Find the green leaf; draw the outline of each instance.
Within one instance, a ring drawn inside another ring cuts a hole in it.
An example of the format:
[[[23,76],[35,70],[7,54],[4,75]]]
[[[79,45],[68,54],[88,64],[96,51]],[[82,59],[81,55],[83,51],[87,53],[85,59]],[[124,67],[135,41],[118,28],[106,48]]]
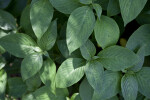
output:
[[[0,70],[0,100],[2,99],[3,100],[2,98],[6,97],[5,96],[5,93],[7,80],[7,74],[4,70]]]
[[[97,15],[99,19],[99,21],[102,13],[102,8],[99,4],[95,4],[93,3],[92,5],[95,10]]]
[[[84,74],[84,70],[83,66],[85,65],[85,61],[83,59],[77,58],[70,58],[66,60],[62,63],[57,72],[55,82],[56,80],[56,87],[61,88],[65,88],[70,86],[76,83],[82,78]]]
[[[99,60],[103,65],[104,67],[105,68],[109,70],[116,71],[120,71],[125,69],[131,67],[137,63],[138,63],[139,59],[138,55],[137,55],[133,52],[126,48],[119,46],[113,46],[109,47],[101,51],[98,55],[100,57]]]
[[[38,39],[40,39],[47,30],[51,22],[53,15],[53,8],[50,3],[49,0],[38,0],[38,1],[34,3],[31,7],[30,12],[30,18],[32,27],[34,32]]]
[[[59,11],[66,14],[70,14],[77,8],[81,6],[81,3],[80,5],[79,0],[49,0],[53,6],[54,7]]]
[[[92,100],[93,93],[94,91],[90,84],[88,82],[86,78],[84,78],[84,79],[80,85],[79,90],[80,96],[82,100]]]
[[[69,93],[67,88],[56,88],[56,94],[55,92],[56,98],[56,100],[66,100],[66,97],[69,96]]]
[[[139,15],[136,19],[137,22],[141,25],[146,24],[150,24],[150,10],[145,12],[144,12]]]
[[[38,73],[36,74],[30,78],[26,80],[27,90],[29,91],[33,91],[37,89],[41,84],[41,82],[39,74]]]
[[[125,100],[136,100],[138,91],[138,84],[136,79],[134,75],[129,74],[125,74],[122,79],[121,82],[121,87],[123,96]]]
[[[0,0],[0,9],[4,9],[4,8],[8,7],[9,3],[10,5],[11,0]]]
[[[129,69],[130,70],[135,71],[133,72],[138,72],[142,67],[144,63],[144,61],[145,55],[144,57],[145,53],[145,46],[142,46],[137,52],[136,54],[138,55],[140,59],[138,63]]]
[[[98,92],[94,91],[93,98],[92,100],[103,100],[108,99],[114,96],[118,93],[119,93],[121,89],[120,90],[121,85],[120,87],[121,82],[121,78],[122,76],[120,72],[105,71],[104,76],[103,86],[100,91],[101,92]]]
[[[26,92],[26,87],[25,83],[23,83],[22,79],[18,77],[12,77],[14,78],[9,78],[8,81],[8,87],[9,87],[8,91],[8,95],[18,98],[23,96],[22,95]]]
[[[6,65],[6,61],[5,60],[2,55],[1,57],[0,55],[0,70]]]
[[[80,0],[80,3],[85,4],[91,4],[92,2],[92,0]]]
[[[143,25],[136,30],[130,37],[127,43],[126,47],[129,48],[129,49],[134,51],[135,50],[140,47],[145,45],[145,56],[146,56],[150,55],[150,38],[149,40],[150,36],[150,24],[146,24],[144,25]]]
[[[135,1],[127,0],[119,0],[120,8],[122,17],[124,21],[124,26],[126,26],[126,25],[137,17],[144,7],[147,1],[148,0],[133,0]]]
[[[15,56],[18,57],[24,58],[24,57],[33,53],[36,51],[41,51],[39,47],[38,48],[36,44],[32,39],[32,38],[25,34],[19,33],[15,34],[6,35],[5,37],[0,38],[0,45],[4,48],[10,53]]]
[[[99,62],[96,60],[91,60],[93,61],[89,61],[86,65],[84,69],[85,69],[85,73],[88,81],[91,86],[93,87],[94,91],[98,91],[97,92],[101,91],[102,86],[103,82],[103,76],[104,72],[103,65]]]
[[[120,31],[119,33],[119,28],[117,24],[113,19],[106,16],[101,16],[101,17],[100,21],[99,19],[97,19],[96,24],[94,29],[95,35],[96,40],[98,43],[103,49],[109,46],[114,45],[118,42]]]
[[[35,99],[32,93],[28,93],[30,94],[23,95],[22,100],[35,100]]]
[[[115,96],[109,99],[106,100],[119,100],[118,97],[119,96]]]
[[[31,78],[33,76],[38,72],[39,72],[41,68],[43,63],[43,59],[41,54],[33,54],[26,56],[24,60],[22,61],[21,68],[21,73],[23,80],[25,80]]]
[[[45,86],[42,87],[36,90],[33,94],[36,99],[37,100],[56,100],[55,97],[55,95],[51,92],[49,87]]]
[[[87,40],[87,42],[80,47],[80,50],[83,57],[84,58],[88,60],[90,60],[96,53],[96,48],[93,43],[89,40]]]
[[[55,89],[55,82],[54,81],[56,73],[56,66],[54,62],[53,63],[52,59],[48,58],[47,60],[43,62],[43,66],[40,72],[40,76],[41,80],[44,84],[48,86],[52,89]]]
[[[109,0],[93,0],[94,2],[100,4],[102,6],[103,10],[107,10],[107,5],[108,7]]]
[[[16,22],[14,17],[9,13],[0,9],[0,28],[4,30],[12,30],[16,29]]]
[[[30,36],[35,39],[36,37],[33,31],[30,20],[30,5],[27,5],[23,11],[21,16],[20,23],[21,27],[24,29],[25,33],[29,35]]]
[[[82,6],[84,7],[80,7],[73,11],[70,16],[68,20],[67,26],[67,30],[66,37],[67,44],[69,51],[70,54],[84,44],[87,40],[91,34],[95,25],[95,17],[93,12],[91,8],[86,6]]]
[[[150,68],[148,67],[143,67],[140,71],[136,73],[136,77],[138,82],[139,90],[140,93],[149,98],[150,98],[150,84],[149,86],[150,80]]]
[[[54,20],[49,26],[48,30],[46,31],[38,42],[39,46],[44,50],[49,50],[54,46],[57,36],[57,20]]]
[[[74,93],[71,98],[70,100],[81,100],[79,93]]]
[[[107,9],[107,15],[110,16],[114,16],[120,13],[119,0],[109,0],[108,6]]]

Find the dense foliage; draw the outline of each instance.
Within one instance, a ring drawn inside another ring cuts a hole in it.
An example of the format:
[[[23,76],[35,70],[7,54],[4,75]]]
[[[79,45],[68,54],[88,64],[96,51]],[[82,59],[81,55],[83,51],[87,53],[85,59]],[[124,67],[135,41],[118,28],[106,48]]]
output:
[[[0,0],[0,100],[150,100],[150,0],[31,0]]]

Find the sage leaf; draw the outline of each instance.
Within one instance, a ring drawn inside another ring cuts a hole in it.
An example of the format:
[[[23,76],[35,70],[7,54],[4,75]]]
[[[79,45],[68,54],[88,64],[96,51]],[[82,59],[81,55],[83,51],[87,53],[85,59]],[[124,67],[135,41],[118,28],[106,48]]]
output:
[[[56,83],[56,87],[59,88],[65,88],[70,86],[76,83],[83,77],[84,73],[84,68],[83,66],[85,65],[85,61],[83,59],[79,58],[69,58],[63,62],[59,68],[57,72],[55,81]]]
[[[119,39],[120,31],[119,33],[119,28],[117,24],[113,19],[106,16],[101,16],[101,17],[100,21],[99,19],[97,19],[96,24],[94,29],[95,35],[96,40],[97,42],[103,49],[109,46],[115,45]]]
[[[67,27],[66,38],[67,44],[69,51],[70,54],[84,44],[87,40],[91,34],[93,30],[95,23],[95,17],[93,12],[91,8],[87,6],[82,6],[84,7],[80,7],[73,11],[70,16],[68,20]]]

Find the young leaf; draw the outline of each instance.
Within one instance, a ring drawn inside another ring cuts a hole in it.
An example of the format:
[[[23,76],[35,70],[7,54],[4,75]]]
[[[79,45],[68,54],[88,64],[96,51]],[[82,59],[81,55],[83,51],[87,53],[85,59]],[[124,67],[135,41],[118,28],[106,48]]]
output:
[[[30,78],[36,74],[38,71],[39,73],[39,71],[41,68],[43,63],[43,59],[41,54],[32,54],[27,56],[26,56],[24,60],[22,61],[21,68],[21,73],[23,80],[29,79]]]
[[[3,100],[4,96],[5,98],[5,93],[7,80],[7,75],[5,71],[4,70],[0,70],[0,100]]]
[[[110,47],[109,47],[101,51],[98,55],[100,57],[99,60],[106,69],[114,71],[120,71],[130,67],[136,64],[137,62],[138,64],[139,59],[138,55],[137,55],[133,52],[126,48],[119,46],[112,46]]]
[[[57,36],[57,20],[54,20],[49,26],[48,30],[46,31],[38,42],[39,46],[44,50],[49,50],[54,46]]]
[[[84,79],[80,85],[79,90],[80,96],[82,100],[92,100],[93,93],[94,91],[90,84],[88,82],[86,78],[84,78]]]
[[[138,91],[138,84],[136,79],[134,75],[126,74],[125,74],[122,79],[121,82],[121,87],[123,96],[125,100],[136,100]]]
[[[145,56],[146,56],[150,55],[150,38],[149,40],[150,36],[150,24],[146,24],[144,25],[143,25],[134,32],[129,39],[126,46],[128,48],[131,50],[133,50],[133,51],[142,46],[146,45],[145,48]]]
[[[27,90],[30,91],[35,91],[37,88],[38,90],[38,88],[41,84],[41,82],[39,74],[36,74],[30,78],[26,80]]]
[[[113,19],[106,16],[101,16],[101,17],[100,21],[99,19],[97,19],[96,24],[94,29],[95,35],[96,40],[98,43],[103,49],[109,46],[114,45],[116,44],[119,38],[119,34],[120,34],[118,25],[117,24]]]
[[[139,90],[140,93],[149,98],[150,98],[150,84],[149,86],[150,80],[150,76],[149,78],[150,74],[150,68],[148,67],[143,67],[140,71],[136,73],[136,77],[138,82]]]
[[[54,94],[51,92],[49,87],[45,86],[42,87],[36,90],[33,94],[36,99],[37,100],[57,100],[54,98],[56,98]]]
[[[84,70],[85,68],[85,73],[88,81],[91,86],[93,87],[94,91],[99,92],[100,92],[102,87],[103,81],[103,76],[104,72],[103,65],[99,62],[97,60],[93,60],[91,61],[90,61],[86,64]]]
[[[9,78],[8,81],[8,85],[9,89],[8,87],[8,93],[9,95],[17,98],[22,97],[22,95],[26,92],[26,88],[27,88],[25,84],[26,83],[23,83],[22,79],[18,77],[12,77],[14,78]]]
[[[42,82],[46,85],[52,88],[51,89],[51,90],[54,89],[55,89],[55,82],[54,81],[56,73],[56,66],[54,62],[53,63],[52,59],[48,58],[45,62],[44,60],[43,66],[40,72],[40,77]]]
[[[80,0],[80,3],[85,4],[91,4],[92,2],[92,0]]]
[[[67,30],[66,37],[67,44],[69,51],[70,54],[84,44],[87,40],[91,34],[93,30],[95,23],[95,17],[93,12],[91,8],[87,6],[82,6],[84,7],[80,7],[73,11],[70,16],[68,20],[67,26]]]
[[[14,17],[9,13],[0,9],[0,28],[4,30],[12,30],[16,29],[16,22]]]
[[[50,3],[49,0],[38,0],[38,1],[34,3],[31,7],[30,12],[30,18],[32,27],[34,32],[38,39],[40,39],[47,30],[51,22],[53,15],[53,8]]]
[[[80,50],[83,57],[84,58],[88,60],[90,60],[96,53],[96,49],[93,43],[89,40],[87,40],[87,42],[80,47]]]
[[[127,0],[119,0],[120,8],[122,17],[124,21],[124,27],[126,25],[137,17],[144,7],[147,1],[148,0],[133,0],[135,1]]]
[[[17,57],[19,57],[23,58],[28,55],[34,53],[37,49],[38,51],[40,50],[39,46],[38,48],[36,44],[32,39],[32,38],[25,34],[19,33],[15,34],[6,35],[5,37],[0,38],[0,45],[5,48],[8,52]]]
[[[71,98],[70,100],[81,100],[79,93],[74,93]]]
[[[66,14],[70,14],[77,8],[81,6],[81,3],[80,5],[79,0],[49,0],[54,7],[59,11]]]
[[[109,0],[108,6],[107,9],[107,15],[110,16],[114,16],[120,13],[119,0]]]
[[[99,19],[99,21],[102,13],[102,7],[98,4],[94,4],[93,2],[92,6],[93,4],[93,8],[94,8]]]
[[[92,100],[105,100],[110,98],[114,96],[118,93],[119,93],[121,89],[120,90],[121,78],[122,76],[120,72],[105,71],[104,76],[103,86],[100,91],[101,92],[98,92],[94,91],[93,98]]]
[[[83,59],[77,58],[70,58],[66,60],[62,63],[57,72],[55,82],[56,80],[56,87],[61,88],[65,88],[70,86],[76,83],[82,78],[84,74],[84,70],[83,66],[85,65],[85,61]]]
[[[142,46],[137,52],[136,54],[138,55],[140,59],[138,63],[129,69],[130,70],[135,71],[133,72],[137,72],[140,71],[144,63],[144,61],[145,55],[144,57],[145,53],[145,46]]]
[[[30,20],[30,5],[27,5],[25,9],[23,11],[21,16],[20,23],[21,27],[24,29],[25,33],[29,35],[30,36],[35,39],[36,37],[33,31]]]

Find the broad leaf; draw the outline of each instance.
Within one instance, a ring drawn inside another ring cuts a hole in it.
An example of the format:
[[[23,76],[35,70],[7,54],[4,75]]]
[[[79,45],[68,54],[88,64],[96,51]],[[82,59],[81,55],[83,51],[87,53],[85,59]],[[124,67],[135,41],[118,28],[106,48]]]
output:
[[[81,100],[79,93],[74,93],[71,98],[70,100]]]
[[[59,11],[63,13],[68,14],[72,13],[72,11],[73,11],[77,8],[81,6],[81,3],[80,5],[79,0],[49,0],[53,6],[54,7]]]
[[[69,49],[69,53],[71,53],[77,49],[85,43],[91,34],[93,30],[95,23],[95,17],[93,12],[91,8],[86,6],[82,6],[84,7],[80,7],[73,11],[70,16],[68,20],[67,27],[66,39],[68,48]]]
[[[48,86],[52,89],[55,89],[55,82],[54,81],[56,73],[56,66],[54,62],[53,63],[52,59],[48,58],[47,60],[43,62],[43,66],[40,72],[40,76],[41,80],[44,84]]]
[[[104,71],[103,66],[100,62],[96,60],[91,60],[93,61],[89,61],[86,65],[84,69],[85,69],[85,73],[88,81],[91,86],[93,87],[94,91],[98,92],[102,90],[101,89],[103,84],[103,77]]]
[[[0,70],[0,100],[3,100],[4,96],[5,98],[5,93],[7,80],[7,75],[5,71],[4,70]]]
[[[54,98],[56,98],[54,94],[51,92],[49,87],[45,86],[42,87],[36,90],[33,94],[36,99],[37,100],[57,100]]]
[[[77,58],[70,58],[66,60],[62,63],[57,72],[55,82],[56,80],[56,87],[61,88],[69,87],[70,86],[76,83],[82,78],[84,74],[84,70],[83,66],[85,65],[85,61],[83,59]]]
[[[41,84],[41,82],[39,74],[38,73],[36,74],[30,78],[26,80],[27,90],[30,91],[35,91],[37,88],[38,90],[38,88]]]
[[[15,18],[9,13],[5,11],[1,10],[0,11],[0,28],[4,30],[12,30],[16,29],[16,25]]]
[[[119,0],[109,0],[108,6],[107,9],[107,14],[108,16],[112,16],[116,15],[120,13]]]
[[[138,55],[140,59],[138,63],[129,69],[130,70],[135,71],[133,72],[138,72],[142,67],[144,63],[144,61],[145,55],[144,57],[145,53],[145,46],[142,46],[137,52],[136,54]]]
[[[8,87],[8,93],[9,95],[17,98],[22,97],[22,96],[26,91],[26,87],[25,83],[23,83],[22,79],[18,77],[12,77],[14,78],[9,78],[8,81],[8,85],[9,89]]]
[[[136,20],[140,25],[146,24],[150,24],[150,11],[147,11],[142,13],[136,18]]]
[[[92,100],[93,93],[94,91],[90,84],[89,83],[86,78],[85,78],[80,85],[79,90],[80,96],[82,100]]]
[[[136,100],[138,91],[138,83],[134,75],[130,74],[125,74],[122,79],[121,82],[121,87],[123,96],[125,100]]]
[[[144,7],[147,1],[148,0],[133,0],[135,1],[127,0],[119,0],[120,8],[122,17],[124,21],[124,25],[126,25],[137,17]]]
[[[33,54],[26,56],[24,60],[22,61],[21,68],[21,73],[23,80],[25,80],[31,78],[33,76],[38,72],[39,72],[41,68],[43,63],[43,59],[41,54]]]
[[[135,50],[142,46],[145,46],[145,56],[146,56],[150,55],[150,38],[149,40],[150,36],[150,24],[146,24],[144,25],[143,25],[134,32],[129,39],[127,43],[126,47],[129,48],[129,49],[134,51]]]
[[[34,3],[31,7],[30,12],[30,18],[32,27],[34,32],[38,39],[40,39],[47,30],[51,22],[53,15],[53,8],[50,3],[49,0],[38,0],[38,1]]]
[[[99,21],[102,13],[102,7],[98,4],[92,4],[94,9],[95,9],[97,15],[99,19]]]
[[[89,40],[87,40],[87,42],[80,47],[80,50],[83,57],[84,58],[88,60],[90,60],[96,53],[96,48],[93,43]]]
[[[137,63],[138,63],[139,59],[138,55],[137,55],[133,52],[126,48],[119,46],[112,46],[110,47],[109,47],[101,51],[100,52],[98,55],[100,57],[99,61],[103,64],[104,68],[108,69],[109,70],[116,71],[120,71],[125,69],[131,67]]]
[[[109,99],[106,100],[119,100],[118,96],[115,96]]]
[[[93,0],[94,2],[100,4],[101,5],[103,10],[107,10],[107,5],[108,7],[109,0]]]
[[[10,5],[11,0],[0,0],[0,9],[4,9],[4,8],[8,7],[9,3]]]
[[[81,0],[79,1],[83,4],[91,4],[92,2],[92,0]]]
[[[55,92],[56,98],[56,100],[66,100],[66,97],[69,96],[69,92],[67,88],[56,88],[56,94]]]
[[[101,16],[101,17],[100,21],[99,19],[97,19],[96,24],[94,29],[95,35],[96,40],[98,43],[103,49],[109,46],[114,45],[116,44],[119,38],[119,34],[120,34],[118,25],[117,24],[113,19],[106,16]]]
[[[23,10],[20,21],[20,24],[24,30],[26,34],[27,34],[33,38],[37,38],[36,37],[33,31],[30,20],[30,5],[27,5],[25,9]]]
[[[41,51],[39,47],[38,48],[36,44],[32,39],[32,38],[25,34],[19,33],[15,34],[11,34],[4,37],[0,38],[0,45],[5,48],[8,52],[17,57],[19,57],[23,58],[28,55],[34,53],[36,51]]]
[[[150,80],[150,68],[148,67],[143,67],[140,71],[136,73],[136,77],[138,82],[139,90],[140,93],[149,98],[150,98],[150,84],[149,86]]]
[[[92,100],[105,100],[110,98],[114,96],[118,93],[119,93],[121,89],[120,90],[121,85],[120,87],[121,82],[121,78],[122,76],[120,72],[105,71],[104,75],[103,79],[104,78],[103,86],[100,91],[101,92],[98,92],[94,91],[93,98]]]
[[[57,20],[54,20],[49,26],[48,30],[46,31],[38,42],[39,46],[44,50],[49,50],[54,46],[57,36]]]
[[[28,93],[30,94],[23,95],[22,100],[35,100],[35,98],[32,93]]]

